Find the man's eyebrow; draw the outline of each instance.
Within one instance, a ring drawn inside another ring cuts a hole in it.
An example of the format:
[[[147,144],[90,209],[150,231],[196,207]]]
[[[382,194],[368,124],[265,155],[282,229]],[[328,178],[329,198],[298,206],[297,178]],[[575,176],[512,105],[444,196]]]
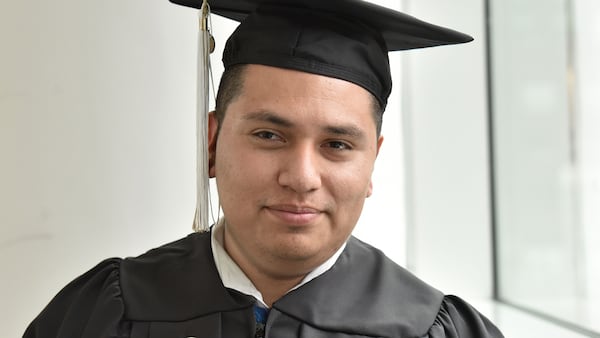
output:
[[[250,120],[263,121],[267,122],[284,127],[291,127],[294,125],[293,122],[278,115],[274,113],[267,111],[257,111],[246,114],[243,118],[245,120]]]
[[[354,138],[361,138],[365,135],[364,134],[363,130],[355,126],[351,125],[344,125],[340,126],[327,126],[323,128],[326,133],[333,134],[340,136],[348,136]]]

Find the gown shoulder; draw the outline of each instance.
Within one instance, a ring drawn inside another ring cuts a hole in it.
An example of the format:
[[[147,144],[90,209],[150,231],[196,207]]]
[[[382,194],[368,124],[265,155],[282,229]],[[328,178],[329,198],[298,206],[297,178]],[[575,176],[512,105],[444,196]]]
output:
[[[64,287],[50,302],[26,329],[23,338],[51,338],[62,337],[95,338],[99,337],[122,338],[131,336],[135,323],[166,322],[182,322],[218,312],[248,308],[252,305],[250,297],[225,289],[222,284],[212,258],[209,233],[195,233],[183,238],[151,250],[137,257],[122,258],[113,258],[105,260]]]
[[[497,327],[488,319],[469,304],[457,296],[447,295],[443,300],[435,320],[428,333],[422,338],[452,338],[456,337],[465,338],[502,338],[504,337]]]
[[[119,323],[124,313],[124,304],[119,279],[120,266],[123,260],[119,258],[112,258],[103,261],[82,275],[71,282],[60,291],[26,329],[23,338],[77,337],[87,337],[91,335],[97,336],[99,332],[104,337],[120,337],[119,328]]]

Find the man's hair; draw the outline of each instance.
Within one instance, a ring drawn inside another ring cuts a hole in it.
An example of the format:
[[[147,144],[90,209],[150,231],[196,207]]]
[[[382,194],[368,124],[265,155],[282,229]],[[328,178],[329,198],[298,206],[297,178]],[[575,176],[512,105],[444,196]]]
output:
[[[245,64],[239,64],[230,67],[223,72],[217,93],[216,101],[215,114],[220,128],[224,119],[225,113],[229,104],[241,94],[244,80],[243,77],[246,66]]]
[[[242,93],[244,79],[243,76],[246,68],[246,64],[239,64],[230,67],[223,72],[217,94],[215,111],[215,115],[218,122],[218,130],[220,130],[228,105]],[[382,123],[383,109],[381,105],[374,95],[371,94],[371,106],[372,114],[376,127],[377,137],[380,137]]]

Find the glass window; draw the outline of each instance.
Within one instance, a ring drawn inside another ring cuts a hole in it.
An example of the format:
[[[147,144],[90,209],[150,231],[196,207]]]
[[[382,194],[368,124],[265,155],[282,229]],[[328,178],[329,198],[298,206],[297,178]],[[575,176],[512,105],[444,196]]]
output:
[[[600,62],[600,2],[593,0],[489,0],[491,86],[495,215],[497,247],[497,268],[498,296],[501,300],[547,317],[587,333],[600,335],[600,255]]]

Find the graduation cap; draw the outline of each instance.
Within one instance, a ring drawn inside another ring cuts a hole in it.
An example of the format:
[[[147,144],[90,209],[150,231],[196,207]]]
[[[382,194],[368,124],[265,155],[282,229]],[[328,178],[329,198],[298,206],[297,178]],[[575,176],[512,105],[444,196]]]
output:
[[[207,139],[205,122],[208,111],[208,86],[209,50],[213,47],[207,24],[208,11],[241,22],[226,43],[223,55],[225,69],[238,64],[259,64],[308,72],[352,82],[370,91],[384,109],[391,91],[392,82],[387,52],[469,42],[472,37],[456,31],[425,22],[403,13],[361,0],[169,0],[176,4],[200,9],[201,25],[199,60],[198,137],[198,181],[198,201],[194,230],[206,230],[208,221],[208,181],[205,144]]]

